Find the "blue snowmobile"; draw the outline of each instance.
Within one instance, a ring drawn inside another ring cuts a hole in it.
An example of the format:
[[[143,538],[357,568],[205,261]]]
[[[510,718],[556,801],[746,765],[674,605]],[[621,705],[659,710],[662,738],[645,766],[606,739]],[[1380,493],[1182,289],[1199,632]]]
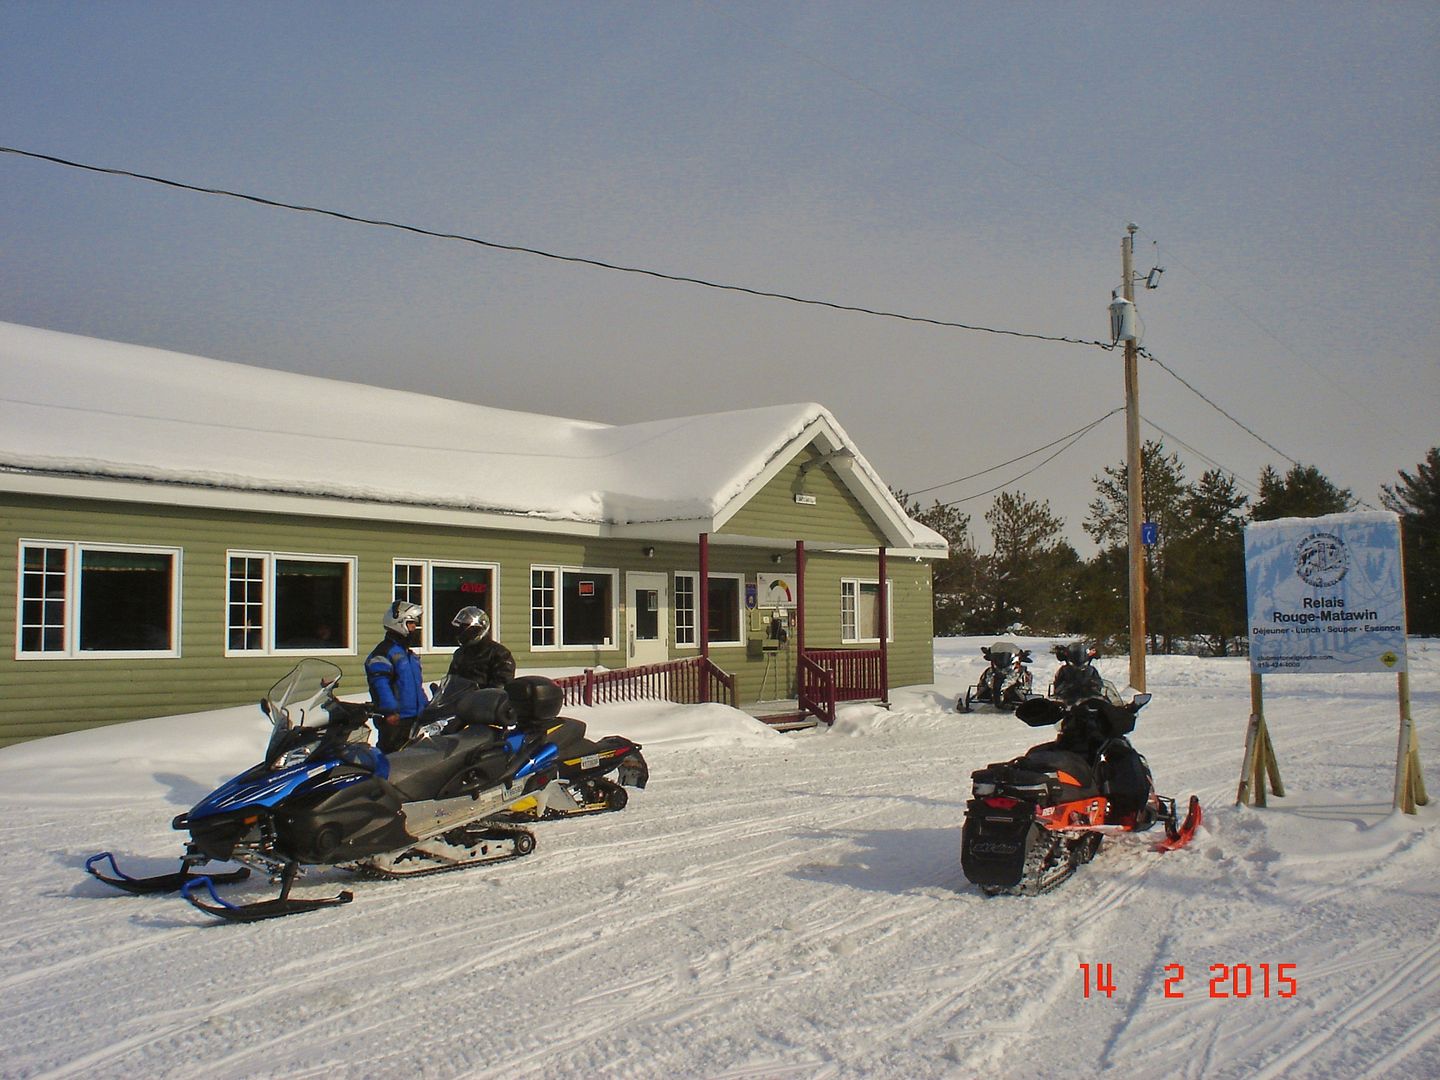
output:
[[[323,898],[292,897],[291,888],[306,866],[334,866],[369,877],[400,878],[467,868],[529,854],[536,840],[529,830],[496,820],[520,803],[542,797],[557,768],[558,746],[517,727],[514,708],[505,690],[456,687],[459,700],[446,702],[447,720],[389,756],[368,745],[368,707],[335,698],[342,670],[328,661],[308,658],[275,684],[259,704],[273,725],[264,760],[225,783],[171,823],[190,835],[178,872],[140,879],[123,873],[109,851],[86,860],[88,873],[133,895],[177,891],[196,908],[227,921],[248,923],[351,902],[351,891]],[[215,886],[244,880],[252,869],[262,870],[281,886],[277,899],[235,905],[221,898]],[[216,874],[196,872],[208,863],[240,863],[239,869]]]

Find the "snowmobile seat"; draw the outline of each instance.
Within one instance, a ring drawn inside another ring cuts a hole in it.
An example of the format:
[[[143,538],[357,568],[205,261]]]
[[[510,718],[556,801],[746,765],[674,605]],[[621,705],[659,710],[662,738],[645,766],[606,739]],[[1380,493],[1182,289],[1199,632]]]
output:
[[[450,778],[467,759],[480,755],[501,743],[504,733],[492,727],[469,728],[461,735],[442,735],[418,740],[409,744],[400,751],[388,756],[390,768],[388,780],[400,792],[406,801],[433,798],[443,782]]]
[[[455,703],[453,721],[447,726],[446,735],[474,729],[480,730],[513,726],[515,714],[508,696],[504,691],[492,688],[476,688],[463,694]]]
[[[1088,761],[1080,754],[1049,744],[1043,744],[1029,750],[1014,763],[1017,767],[1044,773],[1053,773],[1059,775],[1063,799],[1082,798],[1087,793],[1097,791],[1095,775]]]
[[[585,738],[586,726],[582,721],[564,717],[555,717],[548,720],[520,721],[522,730],[555,744],[563,760],[596,752],[596,745]]]

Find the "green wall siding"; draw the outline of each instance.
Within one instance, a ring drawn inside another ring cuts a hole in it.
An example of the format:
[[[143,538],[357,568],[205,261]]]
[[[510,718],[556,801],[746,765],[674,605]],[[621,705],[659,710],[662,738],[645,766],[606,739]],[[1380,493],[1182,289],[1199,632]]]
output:
[[[392,598],[392,563],[396,559],[497,563],[497,633],[524,669],[573,671],[588,666],[623,667],[624,612],[616,613],[616,648],[534,652],[530,648],[530,565],[549,564],[617,570],[622,591],[625,571],[668,572],[697,569],[697,545],[654,542],[654,557],[643,556],[643,540],[597,540],[528,533],[210,510],[20,495],[0,495],[0,656],[7,707],[0,725],[0,744],[138,718],[251,704],[298,660],[296,656],[224,656],[228,550],[355,557],[358,612],[353,654],[321,653],[345,669],[342,693],[364,695],[363,657],[381,637],[380,616]],[[180,658],[15,659],[19,539],[152,545],[182,548]],[[824,467],[811,470],[806,486],[835,519],[814,532],[793,513],[818,507],[796,507],[788,492],[795,475],[779,477],[726,530],[756,536],[755,528],[775,528],[776,548],[726,547],[723,535],[711,539],[711,569],[717,573],[739,573],[752,582],[758,573],[793,569],[794,529],[803,529],[803,538],[879,544],[878,533]],[[889,662],[892,686],[933,680],[929,562],[890,559],[896,629]],[[844,556],[807,552],[807,644],[815,648],[839,645],[840,578],[875,578],[875,556]],[[765,661],[745,647],[714,648],[713,660],[738,677],[742,701],[753,700],[760,690]],[[427,680],[443,676],[450,654],[447,649],[422,656]],[[766,683],[766,697],[789,697],[793,686],[792,657],[784,656],[783,693],[771,693],[775,678]],[[781,512],[787,503],[792,516],[788,532]],[[770,559],[776,551],[784,554],[779,568]],[[694,655],[695,650],[672,650],[672,656]]]
[[[885,537],[853,495],[842,483],[829,464],[810,467],[802,479],[800,473],[802,465],[814,461],[819,455],[810,447],[783,469],[737,513],[725,524],[724,533],[870,546],[885,544]],[[793,499],[799,493],[815,496],[815,505],[797,504]]]

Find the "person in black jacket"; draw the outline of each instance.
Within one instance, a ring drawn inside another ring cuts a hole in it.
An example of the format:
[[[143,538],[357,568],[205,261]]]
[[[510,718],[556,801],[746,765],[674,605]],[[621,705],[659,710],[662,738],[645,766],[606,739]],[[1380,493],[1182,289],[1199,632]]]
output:
[[[457,629],[457,637],[461,643],[452,657],[448,674],[470,679],[483,688],[502,688],[515,677],[515,660],[509,649],[489,637],[490,621],[485,611],[478,607],[471,606],[460,609],[451,622]]]

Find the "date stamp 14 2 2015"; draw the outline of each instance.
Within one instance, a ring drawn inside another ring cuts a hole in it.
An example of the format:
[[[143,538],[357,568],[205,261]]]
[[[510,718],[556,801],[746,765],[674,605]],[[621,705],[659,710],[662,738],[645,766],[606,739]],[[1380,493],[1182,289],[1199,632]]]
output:
[[[1295,974],[1296,964],[1244,963],[1233,964],[1215,963],[1208,966],[1208,996],[1213,999],[1291,998],[1298,994],[1298,984]],[[1095,996],[1113,997],[1117,990],[1112,963],[1079,963],[1082,977],[1083,997],[1088,998]],[[1164,966],[1163,997],[1171,999],[1186,998],[1186,970],[1184,964],[1172,963]]]

